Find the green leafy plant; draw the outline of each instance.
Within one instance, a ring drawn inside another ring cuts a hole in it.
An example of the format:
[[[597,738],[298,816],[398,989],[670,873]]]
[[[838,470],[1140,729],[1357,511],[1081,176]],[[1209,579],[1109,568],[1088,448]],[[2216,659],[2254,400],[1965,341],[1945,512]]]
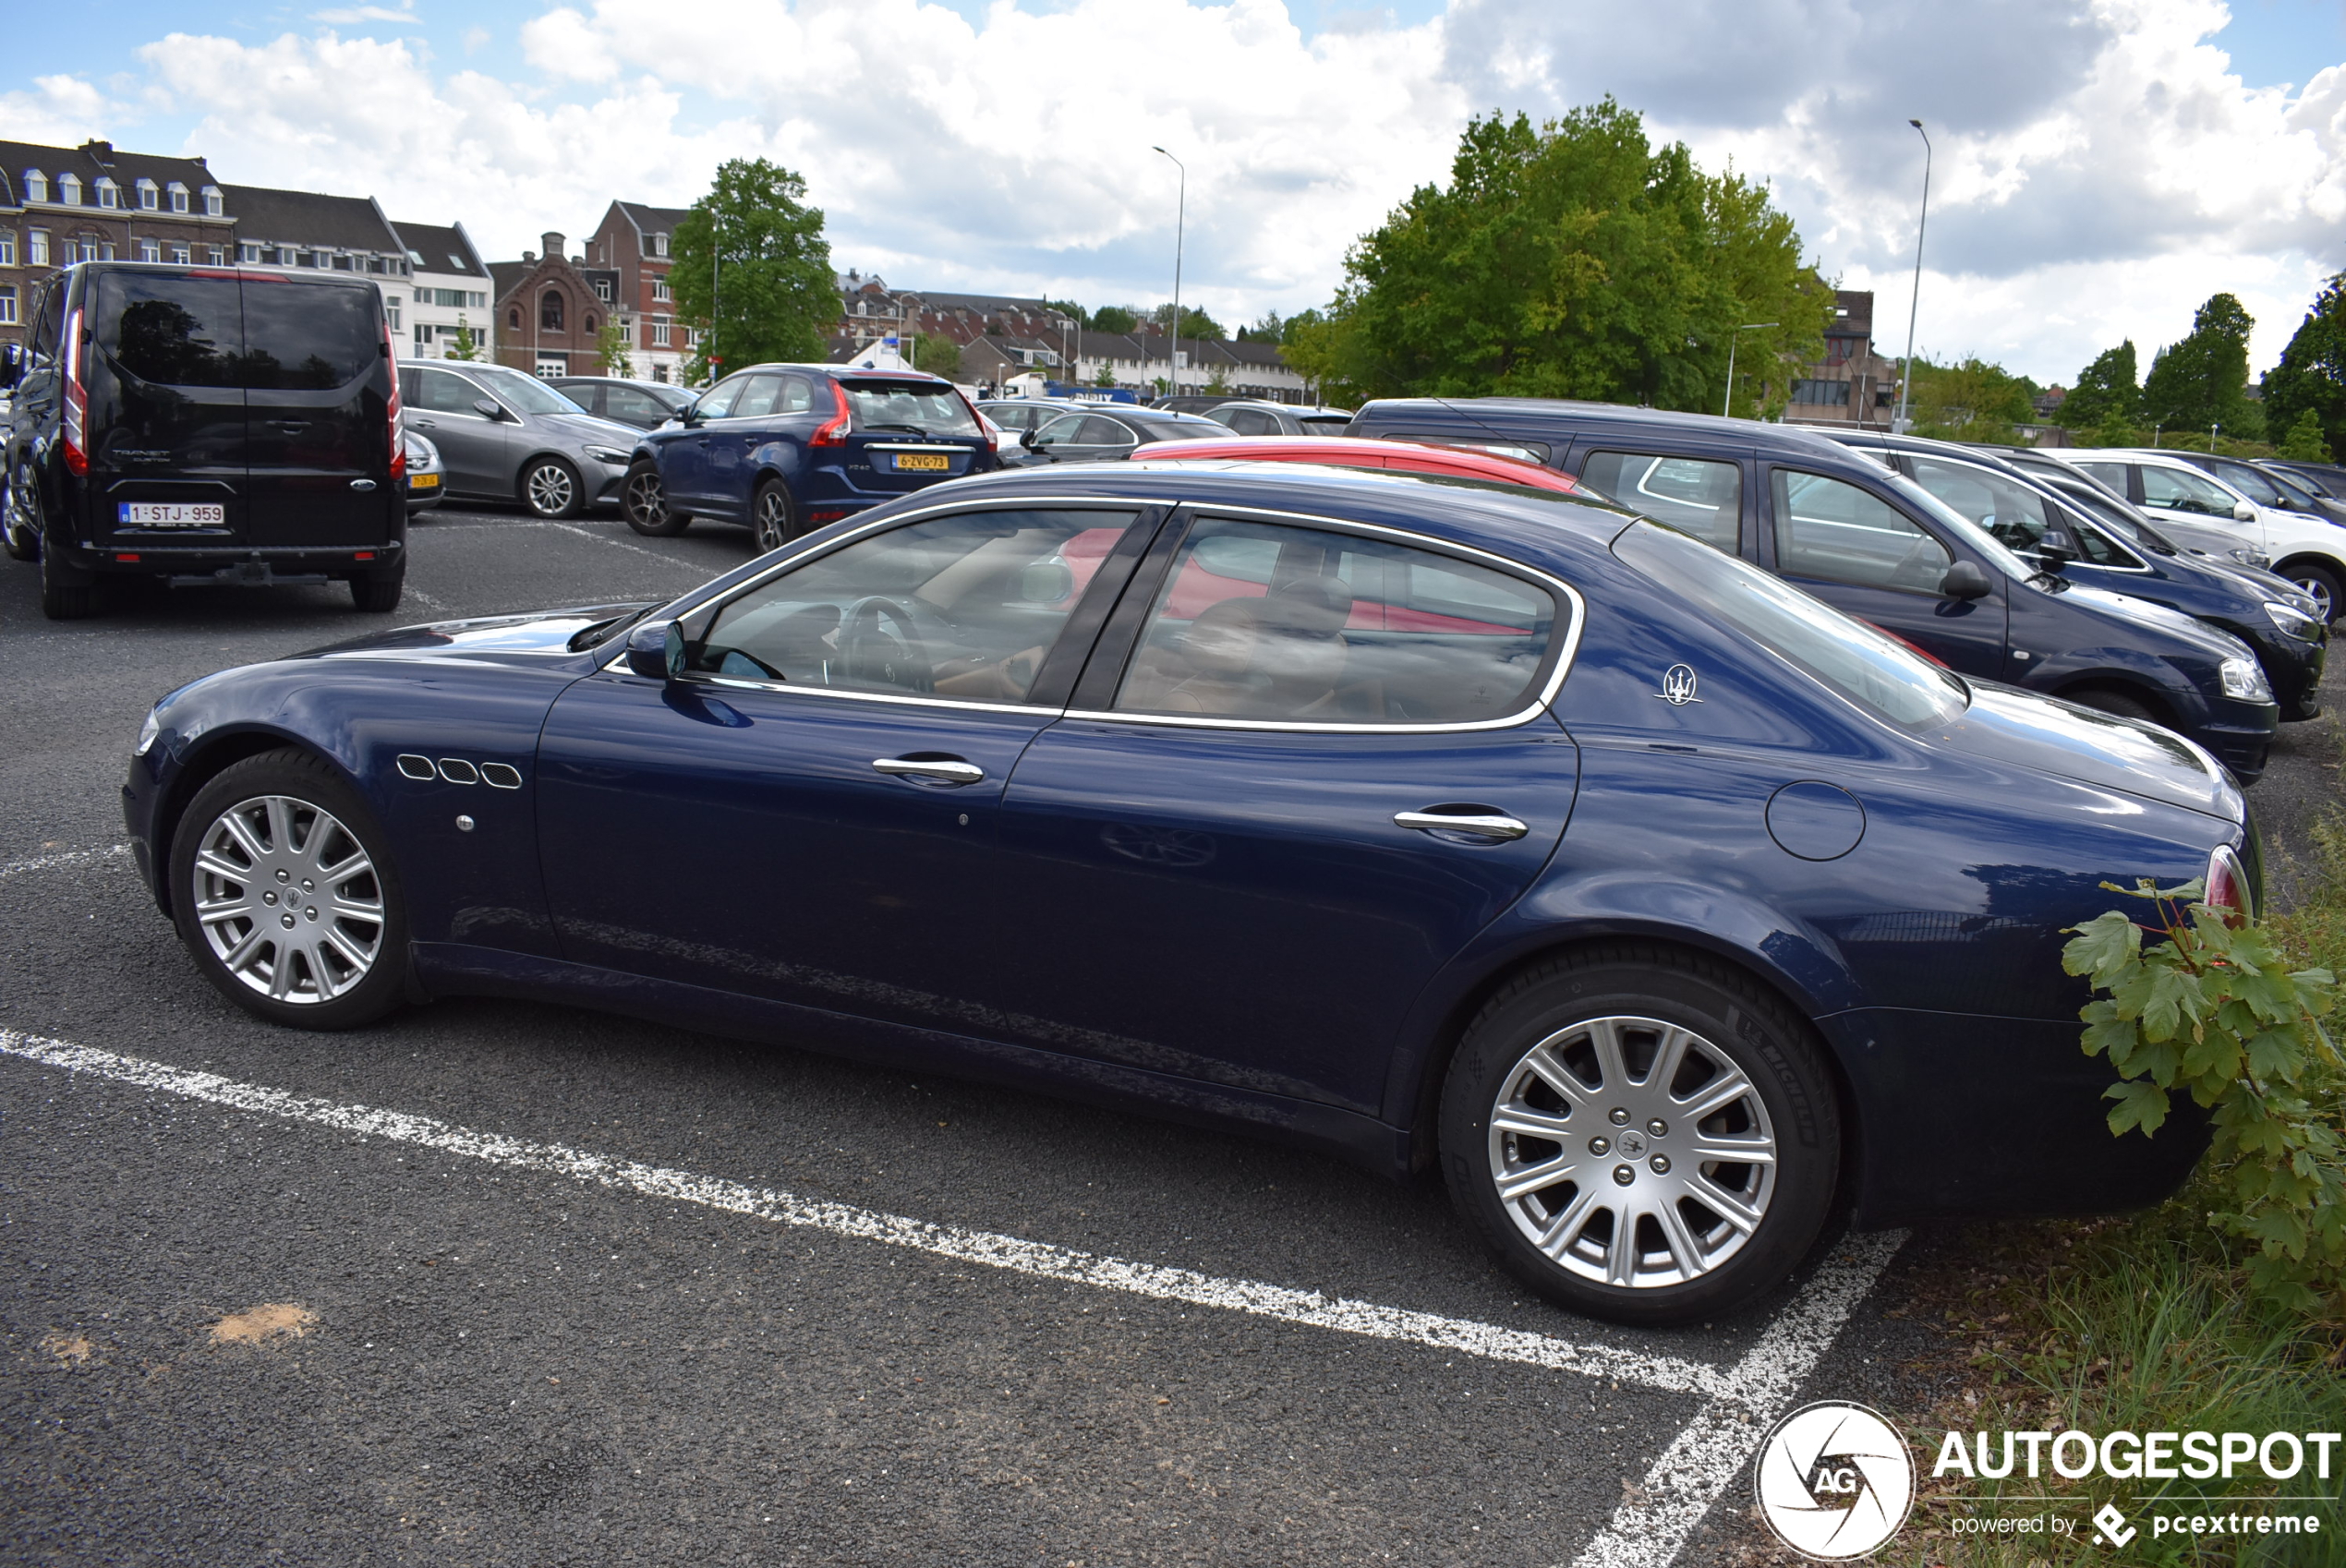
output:
[[[2108,1092],[2111,1132],[2152,1135],[2167,1121],[2175,1093],[2183,1093],[2209,1112],[2213,1136],[2206,1174],[2214,1202],[2209,1224],[2245,1249],[2249,1284],[2267,1301],[2310,1316],[2346,1318],[2346,1139],[2340,1128],[2341,1058],[2319,1021],[2335,1007],[2336,979],[2328,969],[2290,970],[2273,935],[2259,923],[2206,903],[2200,881],[2160,889],[2146,879],[2131,889],[2108,882],[2101,886],[2151,905],[2157,923],[2142,923],[2123,911],[2110,911],[2076,928],[2062,955],[2066,971],[2087,977],[2099,995],[2082,1010],[2085,1053],[2107,1056],[2122,1080]]]

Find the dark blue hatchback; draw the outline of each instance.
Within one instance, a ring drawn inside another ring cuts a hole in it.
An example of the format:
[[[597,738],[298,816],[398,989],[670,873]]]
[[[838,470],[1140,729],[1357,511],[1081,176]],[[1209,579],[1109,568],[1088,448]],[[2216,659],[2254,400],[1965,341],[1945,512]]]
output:
[[[1730,552],[1584,497],[1394,472],[1148,461],[1003,473],[929,490],[815,533],[670,602],[427,625],[205,678],[160,702],[136,744],[124,800],[137,858],[201,974],[256,1016],[303,1028],[352,1028],[429,995],[496,995],[594,1007],[883,1064],[987,1077],[1336,1151],[1395,1176],[1434,1170],[1502,1264],[1575,1309],[1651,1322],[1711,1319],[1786,1277],[1844,1203],[1863,1226],[1925,1212],[2084,1212],[2150,1202],[2176,1187],[2204,1147],[2205,1119],[2186,1106],[2158,1140],[2112,1140],[2103,1120],[2110,1067],[2078,1050],[2080,986],[2061,970],[2063,931],[2110,907],[2105,881],[2205,879],[2245,903],[2257,858],[2241,792],[2203,752],[2166,730],[1950,671]]]
[[[962,395],[946,380],[913,371],[865,370],[831,366],[768,364],[749,368],[719,382],[637,443],[622,491],[623,513],[635,532],[657,537],[679,534],[695,518],[747,525],[761,554],[809,531],[936,483],[991,470],[1000,465],[997,445]]]

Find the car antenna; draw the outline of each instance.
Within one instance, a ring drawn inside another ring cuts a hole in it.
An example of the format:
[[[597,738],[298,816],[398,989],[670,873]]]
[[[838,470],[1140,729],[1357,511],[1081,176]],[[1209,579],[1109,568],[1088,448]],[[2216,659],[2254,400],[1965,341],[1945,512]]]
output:
[[[1513,437],[1491,426],[1470,411],[1444,397],[1434,396],[1430,399],[1448,410],[1460,416],[1485,430],[1488,434],[1510,446],[1522,448],[1524,444],[1520,439]]]

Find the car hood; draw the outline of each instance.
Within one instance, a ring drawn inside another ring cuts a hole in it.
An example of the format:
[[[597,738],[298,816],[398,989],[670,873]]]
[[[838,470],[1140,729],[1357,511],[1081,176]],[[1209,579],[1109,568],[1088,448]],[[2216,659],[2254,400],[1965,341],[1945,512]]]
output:
[[[1971,681],[1972,699],[1964,715],[1932,738],[1953,750],[2197,811],[2233,822],[2243,819],[2243,798],[2219,764],[2193,743],[2161,727],[2100,713],[2017,687]]]
[[[2251,657],[2250,651],[2233,636],[2183,613],[2146,600],[2111,591],[2072,585],[2061,597],[2069,603],[2086,606],[2140,627],[2159,631],[2212,657]]]
[[[616,447],[621,452],[630,451],[644,432],[636,428],[590,415],[552,414],[533,416],[532,422],[537,428],[579,442]]]
[[[291,656],[299,659],[360,657],[408,658],[466,657],[504,655],[570,655],[569,640],[587,626],[648,607],[640,601],[419,624],[359,637]]]

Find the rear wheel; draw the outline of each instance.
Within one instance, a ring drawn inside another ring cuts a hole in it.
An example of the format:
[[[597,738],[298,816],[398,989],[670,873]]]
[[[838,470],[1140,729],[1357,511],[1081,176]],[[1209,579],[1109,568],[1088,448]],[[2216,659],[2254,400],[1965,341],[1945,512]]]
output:
[[[1441,1157],[1453,1200],[1506,1270],[1550,1299],[1584,1314],[1642,1325],[1682,1322],[1735,1309],[1783,1279],[1809,1249],[1828,1217],[1837,1178],[1841,1136],[1833,1084],[1808,1024],[1739,971],[1670,949],[1621,946],[1549,962],[1519,978],[1487,1004],[1464,1038],[1446,1076],[1440,1112]]]
[[[583,503],[583,486],[575,467],[561,458],[544,457],[533,460],[523,471],[520,484],[521,499],[536,516],[551,520],[566,519],[576,514]]]
[[[264,754],[233,764],[196,793],[173,840],[168,862],[175,917],[182,940],[209,981],[230,999],[263,1019],[301,1028],[333,1031],[372,1022],[402,1000],[407,940],[403,897],[383,838],[364,801],[323,762],[290,748]]]
[[[387,573],[352,578],[349,582],[355,608],[359,611],[369,613],[390,613],[397,609],[404,592],[405,561]]]
[[[2311,561],[2288,563],[2277,571],[2315,601],[2318,617],[2326,624],[2346,613],[2346,587],[2338,573],[2328,567]]]
[[[661,537],[681,534],[690,523],[690,514],[670,510],[657,464],[646,459],[631,468],[622,486],[622,512],[630,528],[641,536]]]
[[[769,479],[759,485],[754,496],[752,508],[754,548],[757,553],[765,553],[780,548],[797,534],[796,509],[787,488],[778,479]]]
[[[87,618],[95,612],[94,580],[89,573],[77,571],[65,562],[60,552],[44,549],[41,553],[42,609],[47,619],[59,621]]]
[[[29,464],[18,464],[7,483],[4,506],[0,504],[0,543],[11,558],[25,561],[38,561],[40,555],[40,536],[34,508],[34,476]]]

